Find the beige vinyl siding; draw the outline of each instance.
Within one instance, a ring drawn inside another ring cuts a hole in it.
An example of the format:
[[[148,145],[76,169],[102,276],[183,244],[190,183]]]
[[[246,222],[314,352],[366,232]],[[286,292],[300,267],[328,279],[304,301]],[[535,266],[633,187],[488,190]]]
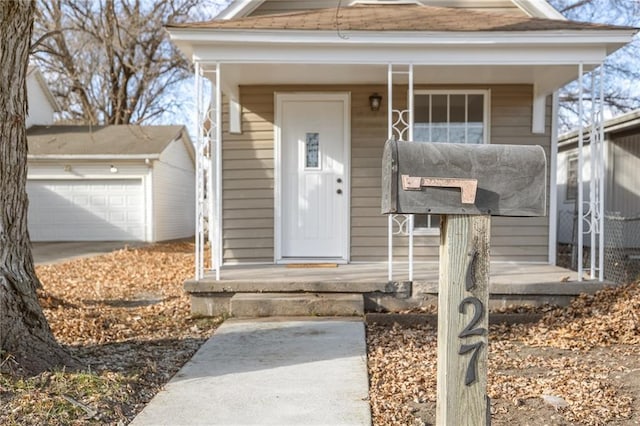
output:
[[[225,263],[260,262],[272,262],[274,258],[274,176],[273,91],[265,88],[243,88],[242,99],[242,134],[231,134],[227,133],[228,111],[225,104],[223,119],[225,123],[223,137],[223,257]]]
[[[638,179],[640,167],[640,134],[633,134],[625,136],[610,136],[609,147],[608,172],[607,180],[610,185],[606,194],[606,210],[620,213],[623,216],[635,216],[640,215],[640,187]]]
[[[359,85],[355,86],[244,86],[240,88],[242,108],[242,135],[224,134],[223,151],[223,178],[224,258],[226,263],[259,262],[272,262],[274,258],[274,135],[273,131],[274,109],[274,93],[326,91],[335,92],[349,92],[351,96],[351,261],[384,261],[387,255],[387,218],[380,213],[381,161],[383,147],[387,137],[386,85]],[[493,143],[538,144],[549,147],[549,131],[544,135],[531,134],[532,88],[527,85],[502,85],[498,86],[416,86],[416,89],[489,89],[491,93],[491,134]],[[492,259],[498,260],[546,262],[548,249],[548,218],[494,218],[492,226]],[[415,260],[420,261],[438,261],[439,236],[415,236]],[[397,260],[405,260],[408,252],[408,241],[406,237],[394,237],[394,255]],[[384,95],[383,104],[378,112],[371,112],[368,98],[374,91]],[[406,102],[407,86],[396,86],[394,90],[395,103],[399,105]]]
[[[547,159],[549,159],[550,150],[551,102],[548,98],[546,113],[546,129],[545,134],[531,134],[532,112],[532,87],[527,85],[500,85],[492,88],[491,113],[491,143],[500,144],[540,145],[544,148]],[[548,216],[535,218],[496,217],[492,218],[492,229],[491,252],[492,260],[543,262],[548,261]],[[551,170],[547,169],[547,181],[548,183]],[[547,207],[549,204],[549,190],[547,190]],[[499,236],[510,236],[511,238],[499,238]]]
[[[634,129],[625,134],[609,135],[607,170],[606,182],[608,186],[605,192],[605,210],[626,217],[636,217],[640,215],[640,187],[638,183],[638,171],[640,167],[640,134],[632,134],[638,129]],[[625,247],[640,247],[640,237],[637,232],[625,232],[623,243]],[[635,229],[636,223],[628,224],[627,229]]]

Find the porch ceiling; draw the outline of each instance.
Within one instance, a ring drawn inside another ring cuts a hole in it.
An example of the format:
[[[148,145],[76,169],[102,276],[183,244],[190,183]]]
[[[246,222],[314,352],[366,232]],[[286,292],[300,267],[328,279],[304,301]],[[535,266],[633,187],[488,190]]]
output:
[[[378,40],[357,41],[352,38],[337,44],[326,44],[315,41],[278,43],[260,42],[239,43],[195,41],[184,50],[191,53],[193,60],[200,63],[204,70],[215,69],[216,62],[222,65],[222,79],[224,92],[236,94],[238,85],[263,84],[349,84],[386,83],[388,64],[413,64],[415,84],[534,84],[536,96],[546,96],[578,77],[578,64],[582,63],[587,71],[601,64],[607,56],[610,46],[587,37],[588,41],[575,42],[568,34],[533,40],[519,40],[515,33],[508,38],[493,39],[469,38],[449,35],[446,39],[421,39],[417,44],[404,40],[396,44]],[[184,46],[184,41],[177,44]]]

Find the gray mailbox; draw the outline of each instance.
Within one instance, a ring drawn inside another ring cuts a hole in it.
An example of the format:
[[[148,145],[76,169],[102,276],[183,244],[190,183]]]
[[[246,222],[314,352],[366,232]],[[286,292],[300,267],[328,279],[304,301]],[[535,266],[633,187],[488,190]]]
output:
[[[542,216],[546,214],[546,180],[547,170],[544,150],[538,146],[494,145],[475,145],[440,143],[399,142],[391,140],[385,144],[382,167],[382,212],[386,214],[441,214],[440,254],[438,300],[438,355],[436,424],[490,425],[490,404],[486,395],[488,331],[489,274],[490,215],[505,216]],[[469,410],[459,410],[462,405]]]
[[[382,165],[382,214],[459,214],[505,216],[544,216],[546,212],[546,159],[543,148],[538,146],[505,145],[402,142],[390,140],[385,143]]]

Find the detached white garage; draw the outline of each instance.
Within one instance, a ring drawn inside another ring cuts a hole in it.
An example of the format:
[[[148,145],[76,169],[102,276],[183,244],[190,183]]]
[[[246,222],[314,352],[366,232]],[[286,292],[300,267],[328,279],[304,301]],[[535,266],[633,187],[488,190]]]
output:
[[[76,126],[34,126],[28,130],[29,152],[29,170],[27,187],[30,203],[28,221],[31,241],[96,241],[129,240],[152,242],[193,236],[194,225],[194,166],[193,147],[183,126],[112,126],[98,127]]]

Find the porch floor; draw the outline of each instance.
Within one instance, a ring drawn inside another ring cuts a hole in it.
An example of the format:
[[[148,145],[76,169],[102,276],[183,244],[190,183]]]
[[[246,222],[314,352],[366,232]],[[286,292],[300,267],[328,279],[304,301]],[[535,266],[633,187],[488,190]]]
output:
[[[316,304],[323,303],[328,306],[336,304],[340,294],[361,295],[365,312],[398,312],[414,308],[437,305],[438,293],[438,263],[414,263],[414,281],[408,282],[408,264],[394,263],[393,281],[388,281],[387,262],[344,264],[330,267],[273,265],[238,265],[224,267],[221,271],[221,280],[217,281],[213,272],[207,273],[203,279],[185,281],[185,290],[190,294],[193,314],[206,316],[227,315],[245,311],[240,305],[249,297],[253,303],[251,308],[257,311],[268,306],[284,304],[283,300],[293,297],[306,308],[311,305],[316,312]],[[614,283],[589,280],[577,281],[577,273],[563,268],[546,264],[493,262],[490,267],[490,295],[489,308],[496,309],[526,305],[538,306],[546,304],[566,306],[576,296],[583,293],[593,293]],[[252,293],[256,296],[251,297],[242,295]],[[353,310],[349,304],[349,313]]]
[[[216,281],[214,272],[207,272],[201,281],[188,281],[186,287],[187,291],[274,291],[274,286],[283,286],[282,291],[318,291],[318,285],[328,286],[330,291],[339,292],[384,291],[389,285],[386,262],[362,263],[340,264],[335,267],[318,267],[311,265],[307,267],[280,265],[240,265],[224,266],[221,270],[221,281]],[[582,292],[590,293],[613,283],[609,282],[603,283],[586,278],[581,282],[577,282],[577,272],[556,266],[545,264],[506,262],[492,262],[490,268],[490,284],[492,293],[505,294],[530,294],[534,289],[549,294],[578,294]],[[437,293],[438,279],[438,263],[432,262],[414,263],[414,279],[412,284],[414,291]],[[394,263],[393,283],[409,283],[408,264]]]

